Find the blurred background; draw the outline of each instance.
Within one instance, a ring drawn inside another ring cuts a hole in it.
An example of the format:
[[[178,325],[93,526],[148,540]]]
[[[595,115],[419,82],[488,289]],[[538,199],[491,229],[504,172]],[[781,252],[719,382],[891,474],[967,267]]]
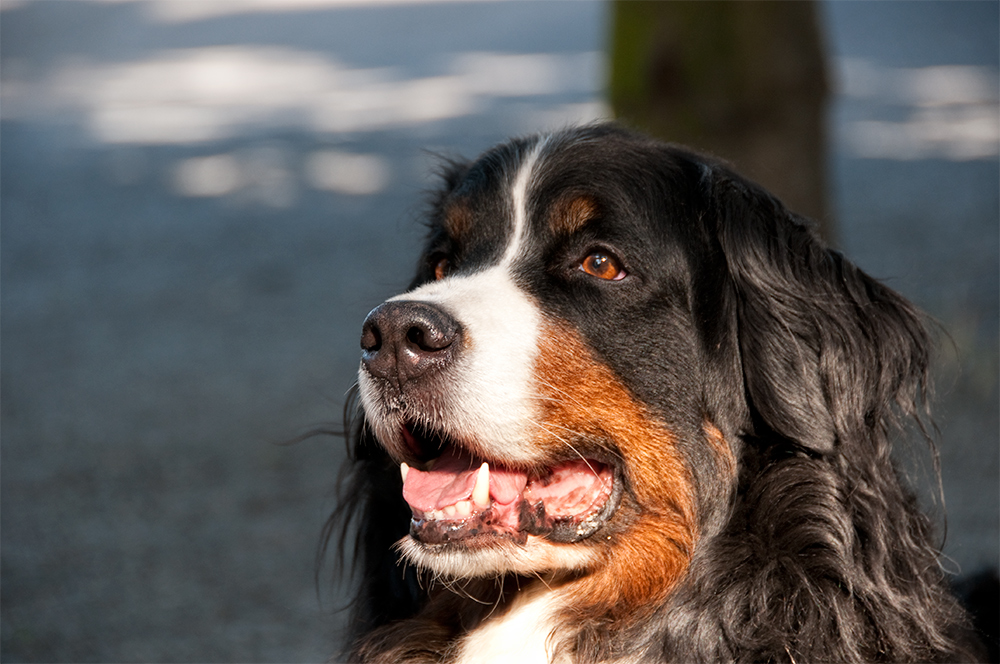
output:
[[[339,647],[345,595],[328,565],[314,580],[314,556],[343,454],[343,441],[324,436],[289,446],[277,444],[321,424],[336,427],[358,362],[359,329],[368,310],[407,284],[421,237],[419,212],[440,154],[472,156],[509,136],[619,115],[659,133],[717,153],[818,217],[824,233],[852,259],[933,314],[947,331],[937,365],[936,402],[948,519],[946,567],[964,576],[997,566],[1000,516],[998,390],[1000,196],[997,2],[818,2],[798,16],[722,15],[595,2],[351,2],[343,0],[170,0],[82,2],[0,2],[0,436],[2,661],[322,662]],[[906,467],[926,485],[927,458]],[[699,52],[712,39],[736,53]],[[925,490],[926,505],[940,515],[942,506]],[[808,121],[773,126],[774,117]]]

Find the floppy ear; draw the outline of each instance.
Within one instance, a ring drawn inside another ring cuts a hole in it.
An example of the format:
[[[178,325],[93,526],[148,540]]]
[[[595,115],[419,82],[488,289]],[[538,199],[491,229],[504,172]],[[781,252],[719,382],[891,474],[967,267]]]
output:
[[[400,566],[401,557],[392,546],[408,532],[411,513],[403,499],[399,468],[375,439],[358,403],[358,392],[356,386],[351,390],[344,412],[344,433],[347,445],[347,458],[341,468],[337,486],[337,508],[325,524],[317,558],[317,574],[330,544],[335,546],[338,566],[342,569],[349,565],[360,580],[351,607],[349,630],[352,640],[380,625],[415,614],[426,594],[419,584],[414,568]]]
[[[864,273],[838,253],[826,248],[802,219],[790,213],[777,199],[753,184],[721,169],[715,171],[712,200],[716,206],[717,231],[737,304],[737,329],[746,391],[751,411],[775,433],[815,453],[828,453],[846,442],[868,439],[891,423],[895,404],[918,421],[920,408],[925,405],[930,341],[917,311],[902,297]]]
[[[427,232],[416,272],[408,287],[409,291],[433,279],[434,267],[425,263],[424,259],[433,251],[434,247],[442,244],[447,234],[443,223],[447,201],[456,190],[471,168],[471,163],[465,160],[439,155],[436,171],[437,181],[436,186],[427,192],[426,207],[422,214]]]

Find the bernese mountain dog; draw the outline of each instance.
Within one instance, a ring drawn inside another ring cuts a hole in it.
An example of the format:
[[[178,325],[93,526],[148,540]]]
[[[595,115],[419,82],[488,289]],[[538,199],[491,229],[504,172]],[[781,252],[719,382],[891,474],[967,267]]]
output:
[[[349,424],[351,457],[339,516],[362,572],[350,661],[486,663],[790,662],[957,661],[978,656],[965,642],[968,622],[941,570],[932,526],[894,468],[890,446],[908,430],[925,431],[930,339],[919,311],[822,243],[807,224],[767,192],[714,160],[605,124],[514,140],[492,148],[473,162],[449,162],[428,213],[428,236],[411,289],[373,309],[363,324],[356,415]]]

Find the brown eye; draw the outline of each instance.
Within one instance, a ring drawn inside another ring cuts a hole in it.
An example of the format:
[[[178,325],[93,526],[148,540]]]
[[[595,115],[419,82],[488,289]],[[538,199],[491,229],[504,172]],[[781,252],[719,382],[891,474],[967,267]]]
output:
[[[441,258],[434,264],[434,275],[436,280],[441,280],[447,276],[451,267],[450,261],[446,258]]]
[[[600,252],[595,252],[588,255],[580,265],[579,269],[588,274],[601,279],[608,280],[619,280],[625,277],[625,272],[618,261],[613,256]]]

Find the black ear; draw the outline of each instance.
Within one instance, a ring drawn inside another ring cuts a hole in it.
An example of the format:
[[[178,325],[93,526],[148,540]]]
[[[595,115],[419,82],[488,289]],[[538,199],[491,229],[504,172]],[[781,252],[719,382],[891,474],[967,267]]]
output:
[[[713,177],[712,194],[718,236],[736,301],[738,335],[745,385],[751,411],[773,432],[813,452],[828,453],[847,441],[876,440],[872,435],[889,424],[897,404],[906,415],[919,418],[920,407],[925,405],[930,342],[919,313],[902,297],[864,273],[838,253],[826,248],[802,219],[790,213],[779,201],[757,186],[719,168]]]
[[[381,625],[415,614],[427,594],[420,585],[414,568],[402,565],[401,555],[393,546],[408,533],[411,516],[410,509],[403,499],[399,468],[375,439],[357,402],[356,387],[351,393],[345,412],[345,428],[348,458],[342,467],[337,490],[338,497],[336,510],[326,524],[319,554],[321,562],[331,541],[336,545],[339,566],[351,562],[356,577],[360,579],[351,608],[350,636],[354,639]]]
[[[433,266],[428,264],[425,259],[433,253],[436,248],[440,248],[446,244],[446,233],[442,223],[447,202],[468,174],[472,164],[468,160],[437,155],[436,182],[435,186],[426,192],[426,204],[422,214],[427,231],[421,256],[418,262],[416,272],[408,287],[411,290],[431,280],[434,273]]]

